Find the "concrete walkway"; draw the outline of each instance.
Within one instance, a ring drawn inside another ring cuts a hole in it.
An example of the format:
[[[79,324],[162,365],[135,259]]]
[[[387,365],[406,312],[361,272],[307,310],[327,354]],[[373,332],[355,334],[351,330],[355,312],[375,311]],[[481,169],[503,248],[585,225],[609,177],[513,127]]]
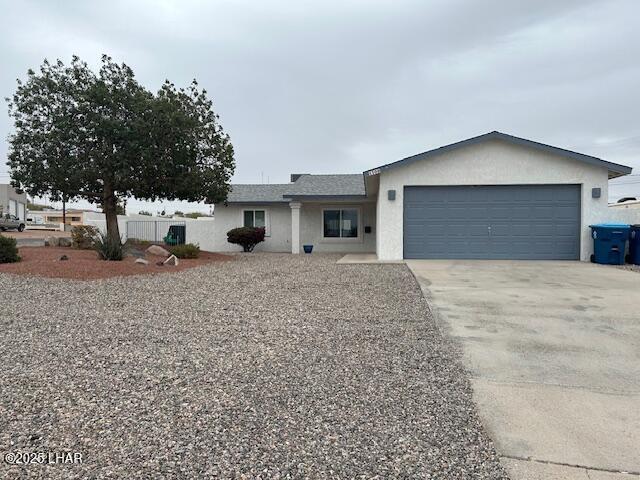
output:
[[[340,264],[400,264],[404,263],[404,260],[393,261],[389,261],[379,260],[375,253],[349,253],[351,254],[346,254],[342,257],[335,263]]]
[[[501,455],[505,466],[513,479],[640,479],[640,273],[604,266],[575,262],[459,261],[407,261],[433,305],[442,327],[461,343],[465,362],[471,373],[475,397],[481,416]]]

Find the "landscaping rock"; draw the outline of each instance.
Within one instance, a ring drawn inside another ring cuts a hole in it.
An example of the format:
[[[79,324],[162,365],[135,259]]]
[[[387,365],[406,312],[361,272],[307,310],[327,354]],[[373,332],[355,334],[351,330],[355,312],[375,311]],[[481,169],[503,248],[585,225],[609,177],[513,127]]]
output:
[[[69,259],[70,258],[66,255],[62,255],[59,259],[59,261],[68,261]]]
[[[238,478],[253,479],[346,478],[506,480],[493,445],[484,431],[473,404],[471,386],[455,346],[442,335],[413,275],[404,265],[336,265],[339,255],[253,254],[172,274],[140,275],[85,282],[1,274],[0,361],[7,373],[0,376],[0,444],[4,452],[62,450],[83,453],[82,464],[64,465],[0,465],[0,478]],[[38,302],[24,301],[26,292]]]
[[[71,247],[72,243],[70,238],[65,237],[62,237],[58,238],[58,245],[61,247]]]
[[[137,258],[135,261],[135,263],[144,265],[148,265],[149,263],[150,262],[142,258]]]
[[[158,245],[151,245],[151,246],[147,248],[146,252],[152,255],[154,255],[168,257],[171,255],[169,251]]]
[[[45,238],[45,246],[48,246],[55,247],[59,246],[59,238],[54,236],[50,236]]]
[[[179,262],[179,259],[174,255],[172,255],[163,262],[165,265],[178,266]]]

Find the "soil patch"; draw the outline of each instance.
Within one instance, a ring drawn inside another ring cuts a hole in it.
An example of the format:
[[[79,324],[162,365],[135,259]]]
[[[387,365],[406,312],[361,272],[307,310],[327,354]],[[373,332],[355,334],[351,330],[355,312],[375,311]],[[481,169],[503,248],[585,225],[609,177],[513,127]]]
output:
[[[130,256],[121,261],[104,261],[99,259],[97,253],[92,250],[79,250],[71,248],[57,247],[21,247],[18,252],[22,258],[22,262],[7,264],[0,264],[0,273],[9,273],[23,275],[30,275],[54,278],[63,278],[83,280],[90,280],[122,276],[169,273],[180,271],[209,263],[232,260],[232,256],[202,251],[199,259],[179,259],[179,266],[160,266],[155,264],[165,258],[146,254],[145,259],[149,261],[149,265],[135,264],[136,257]],[[61,261],[60,256],[67,255],[68,260]]]

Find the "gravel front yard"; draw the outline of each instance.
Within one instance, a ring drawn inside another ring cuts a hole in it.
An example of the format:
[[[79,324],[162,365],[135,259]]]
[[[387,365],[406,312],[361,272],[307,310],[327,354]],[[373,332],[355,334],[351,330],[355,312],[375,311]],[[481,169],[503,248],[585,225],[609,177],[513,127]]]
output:
[[[205,478],[213,476],[243,478],[505,478],[493,447],[481,427],[471,399],[470,385],[454,353],[438,332],[411,272],[404,265],[335,265],[338,256],[240,255],[236,261],[215,263],[171,275],[114,278],[91,282],[0,275],[3,302],[0,311],[0,451],[81,452],[83,464],[13,467],[0,462],[0,476],[13,478],[19,475],[47,478]]]

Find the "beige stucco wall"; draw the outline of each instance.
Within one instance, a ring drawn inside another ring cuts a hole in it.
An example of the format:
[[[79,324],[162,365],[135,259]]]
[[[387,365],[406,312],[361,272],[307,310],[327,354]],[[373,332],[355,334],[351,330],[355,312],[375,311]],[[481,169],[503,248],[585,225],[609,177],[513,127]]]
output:
[[[381,226],[377,236],[377,254],[381,260],[398,260],[403,258],[403,186],[436,185],[504,185],[527,184],[582,184],[582,215],[581,260],[588,260],[592,251],[592,242],[588,226],[593,223],[607,221],[609,217],[607,203],[608,172],[606,168],[593,166],[586,163],[531,149],[493,140],[443,153],[435,157],[382,171],[380,175],[380,187],[378,197],[377,224]],[[600,199],[593,199],[590,192],[593,187],[602,188]],[[396,199],[392,201],[387,200],[387,192],[390,188],[396,190]]]

